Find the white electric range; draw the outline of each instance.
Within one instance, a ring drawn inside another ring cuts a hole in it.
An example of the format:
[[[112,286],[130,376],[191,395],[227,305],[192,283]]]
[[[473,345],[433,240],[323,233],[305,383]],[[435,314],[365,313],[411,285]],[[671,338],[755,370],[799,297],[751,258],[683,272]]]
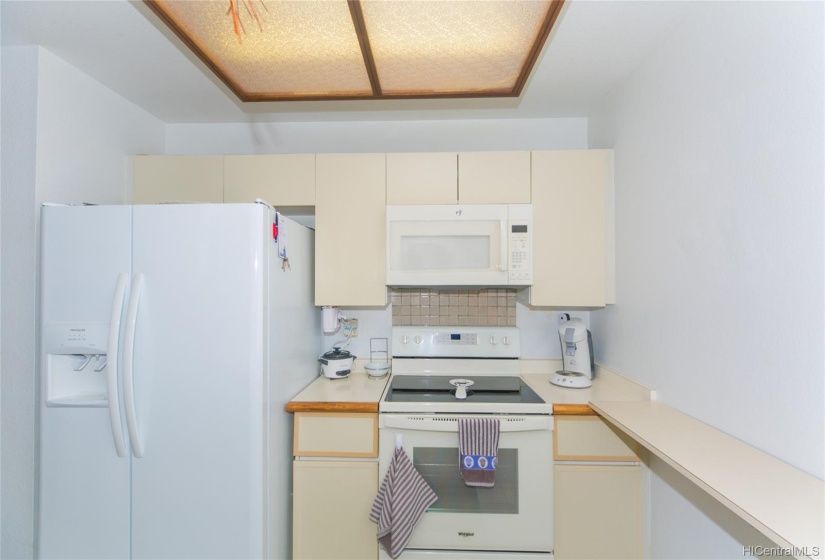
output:
[[[552,558],[553,540],[552,433],[552,403],[546,403],[521,379],[519,371],[520,342],[519,331],[514,327],[393,327],[391,378],[379,404],[379,471],[383,479],[396,445],[402,445],[412,462],[438,496],[438,501],[423,515],[400,559],[450,559],[468,555],[493,554],[498,559]],[[490,488],[467,487],[459,475],[457,419],[464,416],[491,417],[499,419],[500,437],[495,487]]]

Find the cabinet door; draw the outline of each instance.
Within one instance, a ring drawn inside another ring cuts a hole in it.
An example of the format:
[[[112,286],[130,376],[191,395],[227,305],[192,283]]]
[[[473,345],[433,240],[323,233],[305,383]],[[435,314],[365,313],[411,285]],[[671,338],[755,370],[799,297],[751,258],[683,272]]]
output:
[[[555,465],[554,470],[554,516],[555,556],[558,560],[579,559],[634,559],[642,557],[642,512],[641,501],[642,479],[640,466]]]
[[[224,202],[253,202],[259,197],[277,208],[287,206],[315,206],[315,154],[279,154],[277,155],[247,155],[225,156],[224,163]]]
[[[376,537],[377,527],[369,518],[371,507],[378,489],[378,463],[374,462],[295,461],[293,472],[293,556],[294,560],[315,559],[321,560],[336,559],[368,560],[377,558],[378,546]]]
[[[388,153],[387,158],[387,204],[456,204],[458,199],[457,188],[457,153]]]
[[[579,150],[532,152],[532,198],[534,217],[534,281],[530,291],[530,304],[538,306],[581,307],[602,307],[607,303],[606,198],[612,175],[612,150]]]
[[[135,156],[134,161],[133,204],[149,204],[163,202],[209,202],[218,203],[223,202],[223,156]]]
[[[341,306],[385,306],[387,301],[385,254],[386,235],[385,154],[317,154],[316,159],[316,203],[315,304]]]
[[[458,154],[459,202],[463,204],[526,204],[531,202],[531,185],[530,152],[471,152]]]

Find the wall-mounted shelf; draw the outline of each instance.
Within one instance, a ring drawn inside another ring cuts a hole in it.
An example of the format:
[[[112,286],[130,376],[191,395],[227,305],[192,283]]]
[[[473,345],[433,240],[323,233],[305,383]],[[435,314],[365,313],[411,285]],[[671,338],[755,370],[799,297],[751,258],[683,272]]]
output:
[[[825,547],[825,483],[818,479],[731,436],[661,403],[647,401],[625,402],[611,402],[601,401],[588,403],[595,411],[708,493],[745,521],[782,547],[795,549],[797,558],[811,557],[817,547],[821,554]]]

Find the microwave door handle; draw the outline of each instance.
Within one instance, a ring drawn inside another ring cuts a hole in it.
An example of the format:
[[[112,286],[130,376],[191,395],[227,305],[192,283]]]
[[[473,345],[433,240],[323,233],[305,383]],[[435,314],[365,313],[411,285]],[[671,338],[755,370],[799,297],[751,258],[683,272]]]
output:
[[[500,220],[500,262],[496,269],[503,272],[508,270],[508,249],[509,245],[508,234],[508,220]]]

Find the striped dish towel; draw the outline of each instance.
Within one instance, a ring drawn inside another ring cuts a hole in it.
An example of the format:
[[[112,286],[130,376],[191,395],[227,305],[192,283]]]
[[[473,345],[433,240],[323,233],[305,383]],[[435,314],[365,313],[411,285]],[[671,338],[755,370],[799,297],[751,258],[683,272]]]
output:
[[[493,487],[495,483],[495,471],[497,464],[497,455],[500,431],[499,419],[490,418],[458,418],[460,473],[467,486],[488,487]]]
[[[413,529],[424,513],[438,498],[432,489],[414,466],[402,448],[397,446],[387,472],[372,506],[369,519],[378,524],[377,538],[381,546],[393,559],[400,555],[412,536]]]

